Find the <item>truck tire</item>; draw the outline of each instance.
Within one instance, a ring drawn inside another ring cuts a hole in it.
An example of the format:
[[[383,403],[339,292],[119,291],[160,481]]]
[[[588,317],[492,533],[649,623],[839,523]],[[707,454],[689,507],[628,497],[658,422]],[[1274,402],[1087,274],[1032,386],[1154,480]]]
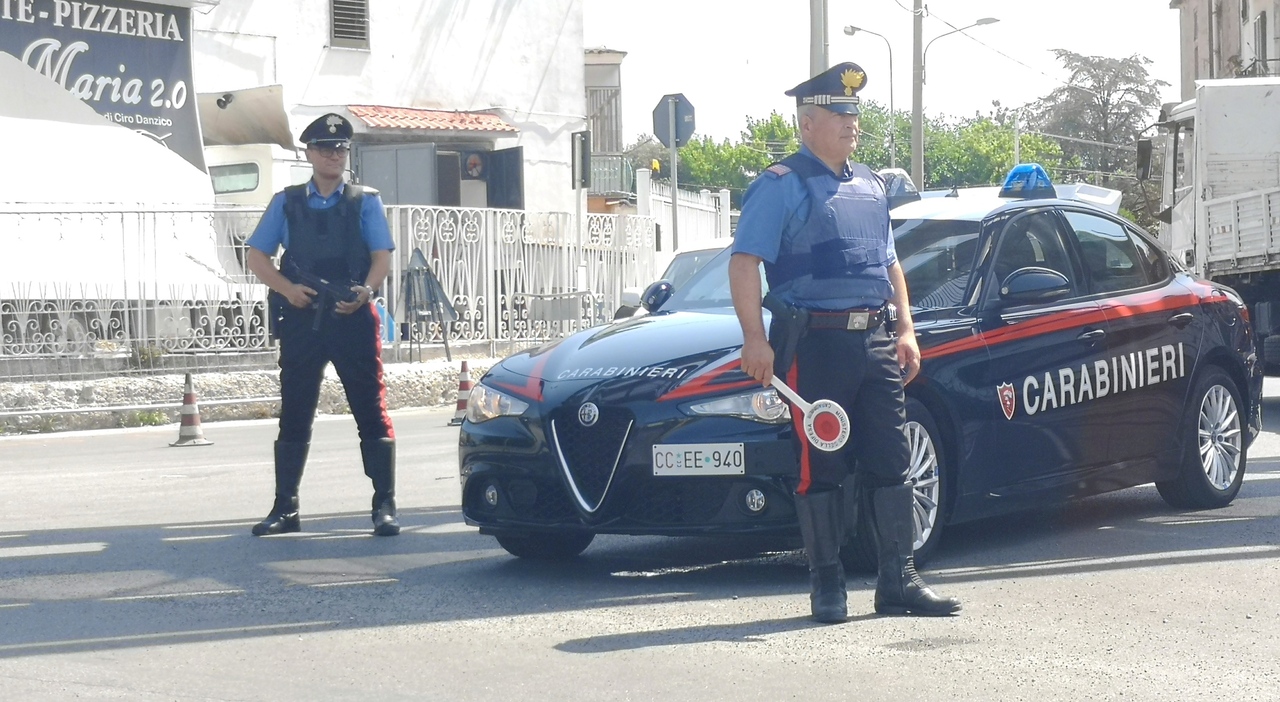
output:
[[[1280,375],[1280,333],[1266,337],[1263,342],[1263,349],[1264,371],[1265,375],[1273,376]]]

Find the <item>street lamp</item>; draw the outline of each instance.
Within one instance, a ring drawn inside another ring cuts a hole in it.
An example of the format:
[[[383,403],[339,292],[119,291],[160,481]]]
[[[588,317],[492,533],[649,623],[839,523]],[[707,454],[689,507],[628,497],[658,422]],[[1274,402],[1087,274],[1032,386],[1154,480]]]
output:
[[[896,167],[896,142],[894,126],[893,72],[893,56],[892,47],[888,39],[880,33],[850,25],[844,27],[844,33],[849,36],[853,36],[857,32],[861,31],[879,37],[885,42],[889,55],[889,113],[888,130],[890,154],[890,167]]]
[[[924,77],[925,55],[929,46],[938,39],[975,27],[997,23],[999,19],[990,17],[980,19],[971,24],[942,34],[929,41],[921,51],[920,46],[921,37],[920,32],[919,14],[917,14],[914,37],[915,57],[915,69],[913,78],[912,152],[912,175],[917,189],[924,190],[924,145],[922,99]],[[920,0],[916,0],[917,13],[920,11]]]
[[[993,24],[999,21],[999,18],[986,17],[978,20],[971,24],[939,35],[930,40],[925,46],[922,53],[921,64],[921,83],[925,82],[925,76],[927,51],[933,42],[941,38],[975,27]]]

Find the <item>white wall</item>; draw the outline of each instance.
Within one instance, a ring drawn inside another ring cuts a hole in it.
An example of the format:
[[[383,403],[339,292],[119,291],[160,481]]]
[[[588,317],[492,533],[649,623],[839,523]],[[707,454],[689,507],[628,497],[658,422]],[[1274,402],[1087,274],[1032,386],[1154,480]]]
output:
[[[329,48],[329,1],[321,0],[223,0],[215,9],[193,13],[196,28],[194,78],[198,92],[226,91],[274,83],[285,85],[285,107],[365,104],[450,110],[498,110],[502,117],[522,131],[517,137],[500,139],[494,147],[523,146],[525,157],[525,205],[528,210],[572,212],[575,200],[570,184],[571,133],[584,128],[582,0],[377,0],[370,3],[370,49]],[[298,115],[293,126],[295,135],[309,120]]]

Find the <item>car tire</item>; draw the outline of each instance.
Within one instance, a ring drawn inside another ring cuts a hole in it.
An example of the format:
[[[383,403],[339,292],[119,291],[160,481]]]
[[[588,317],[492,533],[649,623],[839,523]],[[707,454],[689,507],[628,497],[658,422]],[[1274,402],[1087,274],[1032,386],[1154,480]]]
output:
[[[1247,458],[1247,448],[1245,440],[1246,420],[1242,417],[1239,390],[1225,371],[1216,366],[1209,366],[1197,379],[1180,424],[1184,445],[1176,476],[1172,480],[1155,482],[1158,492],[1170,506],[1183,509],[1211,509],[1225,507],[1234,500],[1242,484]]]
[[[948,473],[950,466],[944,453],[941,434],[931,414],[919,400],[908,397],[906,401],[906,423],[904,428],[911,453],[909,475],[914,487],[917,538],[914,557],[917,565],[922,565],[931,557],[941,540],[945,518],[946,491],[952,478]],[[854,529],[841,551],[841,558],[846,570],[853,572],[874,572],[878,561],[876,544],[866,499],[860,501]]]
[[[567,560],[580,555],[594,539],[594,534],[583,532],[524,532],[495,535],[499,545],[511,555],[522,558],[540,560]]]

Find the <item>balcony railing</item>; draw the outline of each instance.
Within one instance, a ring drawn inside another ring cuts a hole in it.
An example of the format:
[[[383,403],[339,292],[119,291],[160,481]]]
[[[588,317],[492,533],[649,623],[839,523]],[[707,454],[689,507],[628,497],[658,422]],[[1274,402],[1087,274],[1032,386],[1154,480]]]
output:
[[[1265,77],[1280,76],[1280,59],[1254,59],[1237,70],[1236,77]]]
[[[591,158],[591,178],[589,193],[595,194],[628,193],[633,192],[634,176],[634,171],[631,165],[623,155],[593,154]]]

